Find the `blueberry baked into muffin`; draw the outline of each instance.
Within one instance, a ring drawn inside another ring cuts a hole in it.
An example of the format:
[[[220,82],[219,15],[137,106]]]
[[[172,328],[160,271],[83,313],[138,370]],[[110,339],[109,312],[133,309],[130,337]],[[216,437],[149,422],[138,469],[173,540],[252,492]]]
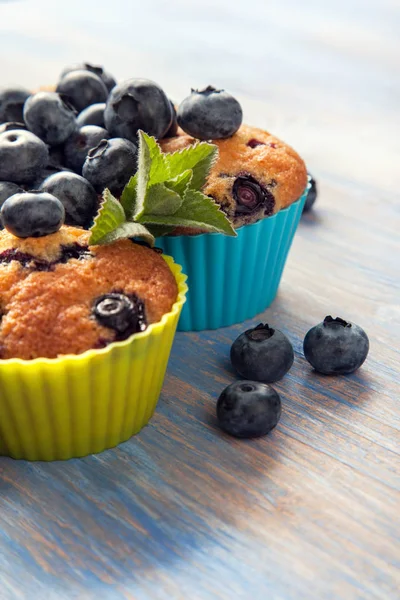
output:
[[[290,146],[271,134],[258,128],[242,125],[236,133],[227,139],[216,139],[211,141],[218,147],[219,156],[211,170],[206,185],[203,190],[205,194],[212,196],[221,207],[236,228],[252,223],[274,214],[298,200],[305,190],[307,182],[307,171],[303,160]],[[161,140],[160,144],[164,152],[175,152],[196,143],[197,139],[183,133],[170,139]]]
[[[173,275],[163,258],[154,250],[127,240],[122,240],[106,246],[88,246],[89,232],[63,225],[59,231],[43,237],[18,238],[4,229],[0,233],[0,294],[1,316],[0,339],[0,359],[16,358],[33,359],[39,357],[53,358],[61,355],[82,353],[91,348],[100,348],[146,329],[149,324],[160,321],[163,315],[169,312],[177,297],[177,285]]]

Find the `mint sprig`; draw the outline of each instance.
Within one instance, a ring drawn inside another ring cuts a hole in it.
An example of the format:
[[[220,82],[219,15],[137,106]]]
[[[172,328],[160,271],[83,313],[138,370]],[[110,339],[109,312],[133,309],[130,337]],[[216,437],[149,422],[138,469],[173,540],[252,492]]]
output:
[[[163,153],[154,138],[139,130],[138,170],[125,187],[119,201],[106,189],[103,194],[103,200],[91,230],[90,244],[104,244],[126,237],[139,237],[154,245],[154,237],[170,234],[176,227],[188,227],[208,232],[217,232],[232,236],[236,233],[227,217],[214,200],[201,191],[205,184],[210,170],[216,159],[218,150],[216,146],[202,141],[175,153]]]
[[[127,220],[125,212],[121,204],[111,193],[107,188],[103,193],[103,199],[98,212],[94,220],[94,224],[90,230],[91,234],[89,241],[90,245],[106,244],[111,243],[119,239],[134,238],[142,239],[154,247],[154,236],[150,233],[146,227],[139,223]]]
[[[94,224],[90,230],[91,231],[90,244],[95,245],[101,242],[102,238],[117,228],[126,221],[126,217],[123,207],[107,188],[103,193],[103,198],[100,207],[94,220]]]

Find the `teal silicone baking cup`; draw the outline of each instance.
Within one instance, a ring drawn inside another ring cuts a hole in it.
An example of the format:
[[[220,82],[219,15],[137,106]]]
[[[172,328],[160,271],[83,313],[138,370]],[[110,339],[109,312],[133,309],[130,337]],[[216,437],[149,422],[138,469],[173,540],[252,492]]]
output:
[[[236,238],[214,233],[209,233],[192,236],[166,236],[158,238],[155,244],[182,266],[183,272],[187,273],[189,290],[186,303],[183,308],[178,326],[178,331],[197,331],[224,327],[250,319],[267,308],[275,298],[289,251],[302,211],[309,187],[308,185],[301,198],[290,206],[267,218],[256,223],[238,228]]]

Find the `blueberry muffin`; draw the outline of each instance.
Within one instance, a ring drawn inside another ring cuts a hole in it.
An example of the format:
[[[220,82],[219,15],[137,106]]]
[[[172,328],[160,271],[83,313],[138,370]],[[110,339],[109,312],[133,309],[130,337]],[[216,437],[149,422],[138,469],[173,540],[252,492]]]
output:
[[[134,333],[144,331],[149,324],[160,321],[163,315],[170,311],[177,298],[178,291],[175,279],[166,262],[156,251],[128,240],[122,240],[106,246],[87,246],[90,233],[78,228],[63,226],[56,233],[36,238],[19,238],[4,230],[0,231],[0,304],[1,316],[0,339],[0,359],[19,358],[28,360],[40,357],[54,358],[62,355],[82,353],[91,348],[101,348],[115,341],[125,339]]]
[[[266,131],[243,124],[234,135],[226,139],[212,140],[219,148],[219,156],[209,175],[207,183],[203,191],[214,198],[221,206],[236,228],[252,223],[269,216],[290,205],[301,197],[307,185],[307,171],[303,160],[290,146]],[[196,142],[195,138],[182,133],[172,138],[161,140],[160,144],[164,152],[174,152]]]

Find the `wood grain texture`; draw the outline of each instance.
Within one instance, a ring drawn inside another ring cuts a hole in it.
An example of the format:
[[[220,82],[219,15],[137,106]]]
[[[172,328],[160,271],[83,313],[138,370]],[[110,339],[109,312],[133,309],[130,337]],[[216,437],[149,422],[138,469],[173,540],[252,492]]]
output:
[[[199,334],[177,335],[159,407],[152,422],[140,435],[112,451],[67,463],[32,464],[0,458],[0,597],[4,600],[68,599],[145,600],[184,599],[197,600],[397,600],[400,596],[400,424],[399,379],[400,301],[398,167],[400,158],[399,3],[394,0],[339,0],[331,4],[313,0],[250,0],[234,3],[224,0],[166,3],[156,0],[144,3],[115,0],[111,3],[38,1],[0,4],[0,40],[2,84],[18,82],[33,87],[54,81],[64,64],[85,59],[105,64],[118,77],[143,76],[155,79],[178,101],[193,87],[212,83],[232,90],[242,101],[246,121],[267,128],[291,143],[303,155],[319,182],[320,196],[314,213],[302,219],[276,301],[262,318],[285,331],[295,346],[295,363],[289,374],[276,385],[284,402],[281,423],[267,438],[246,442],[226,437],[216,427],[215,402],[223,387],[235,379],[228,362],[229,345],[245,325]],[[314,375],[302,355],[302,340],[308,328],[328,314],[339,315],[359,323],[370,334],[371,350],[365,366],[352,376],[333,378]]]

